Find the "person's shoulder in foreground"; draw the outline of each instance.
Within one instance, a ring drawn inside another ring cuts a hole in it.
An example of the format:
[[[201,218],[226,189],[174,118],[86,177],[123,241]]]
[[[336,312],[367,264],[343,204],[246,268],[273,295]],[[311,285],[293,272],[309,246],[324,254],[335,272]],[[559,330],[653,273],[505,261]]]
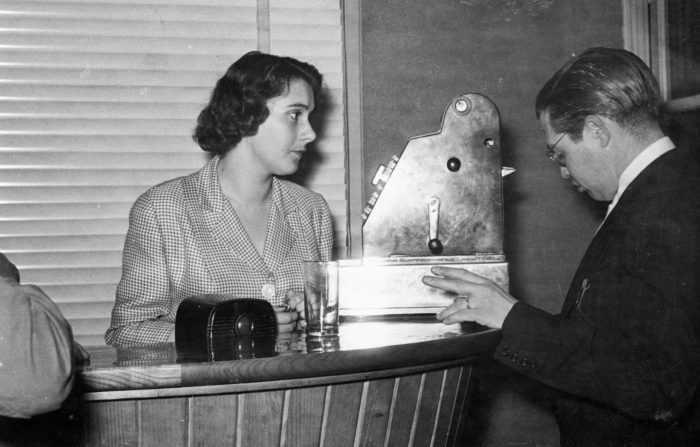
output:
[[[71,391],[73,380],[73,339],[71,329],[57,307],[40,288],[32,285],[20,285],[16,267],[0,253],[0,299],[3,303],[0,307],[0,415],[16,418],[27,418],[58,409]]]

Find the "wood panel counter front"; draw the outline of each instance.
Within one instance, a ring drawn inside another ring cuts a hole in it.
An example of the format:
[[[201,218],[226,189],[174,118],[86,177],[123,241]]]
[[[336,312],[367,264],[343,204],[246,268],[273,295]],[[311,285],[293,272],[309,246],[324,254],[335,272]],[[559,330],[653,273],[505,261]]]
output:
[[[233,346],[228,353],[203,354],[203,359],[179,353],[173,343],[120,350],[106,347],[88,348],[92,358],[79,374],[82,444],[92,446],[127,445],[132,446],[308,446],[461,445],[474,362],[490,355],[500,338],[500,332],[473,325],[444,325],[433,319],[414,320],[375,321],[346,321],[341,323],[338,337],[321,342],[307,338],[301,333],[281,335],[270,341],[259,341],[253,350],[249,342]]]

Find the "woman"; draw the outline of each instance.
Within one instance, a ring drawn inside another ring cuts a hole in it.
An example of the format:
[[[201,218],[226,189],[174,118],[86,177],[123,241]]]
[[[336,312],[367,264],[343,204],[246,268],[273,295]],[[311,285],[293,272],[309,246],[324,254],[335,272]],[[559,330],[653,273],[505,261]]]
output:
[[[193,138],[202,149],[216,155],[200,171],[156,186],[139,197],[131,211],[123,258],[122,277],[119,283],[110,327],[105,336],[107,344],[120,346],[174,340],[174,322],[179,304],[190,296],[208,293],[230,294],[237,297],[267,299],[275,308],[279,330],[290,331],[295,325],[299,312],[283,310],[283,304],[295,309],[303,309],[301,263],[305,260],[328,260],[332,257],[333,231],[330,210],[321,196],[293,183],[277,178],[295,173],[307,146],[316,136],[309,121],[322,85],[322,77],[313,66],[290,58],[250,52],[234,63],[217,83],[209,103],[200,114]]]

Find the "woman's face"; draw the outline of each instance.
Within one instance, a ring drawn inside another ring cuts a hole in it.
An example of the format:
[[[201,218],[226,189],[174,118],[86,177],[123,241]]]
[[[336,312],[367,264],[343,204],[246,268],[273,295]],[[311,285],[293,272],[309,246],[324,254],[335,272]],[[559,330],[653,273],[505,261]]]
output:
[[[257,134],[248,138],[251,145],[254,160],[258,162],[260,167],[269,174],[283,176],[292,174],[297,171],[299,163],[306,149],[306,145],[315,140],[316,135],[309,122],[309,116],[315,106],[313,93],[310,87],[304,80],[291,80],[288,91],[281,95],[268,100],[266,104],[269,111],[269,116],[259,127]]]

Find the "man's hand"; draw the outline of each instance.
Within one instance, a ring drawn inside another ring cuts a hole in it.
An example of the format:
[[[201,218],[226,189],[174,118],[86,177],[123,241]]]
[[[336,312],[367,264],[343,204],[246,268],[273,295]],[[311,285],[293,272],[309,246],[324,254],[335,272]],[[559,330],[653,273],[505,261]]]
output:
[[[449,292],[455,293],[457,296],[452,304],[437,314],[437,318],[447,324],[468,321],[472,321],[488,327],[500,329],[506,317],[517,300],[510,295],[490,280],[460,268],[440,267],[435,266],[430,270],[435,276],[424,276],[422,280],[424,284]]]

